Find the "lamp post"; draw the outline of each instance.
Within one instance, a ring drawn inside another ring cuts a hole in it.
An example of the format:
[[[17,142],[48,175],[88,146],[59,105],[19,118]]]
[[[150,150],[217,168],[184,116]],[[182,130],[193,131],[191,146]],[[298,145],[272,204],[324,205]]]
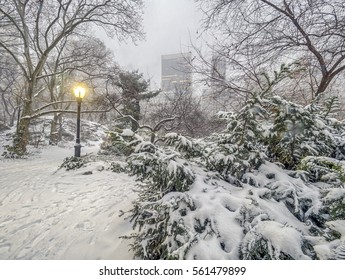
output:
[[[76,157],[80,157],[81,153],[80,134],[80,122],[81,104],[82,100],[85,95],[85,88],[81,86],[76,86],[74,89],[74,94],[76,98],[78,106],[77,107],[77,130],[75,148],[75,152],[74,156]]]

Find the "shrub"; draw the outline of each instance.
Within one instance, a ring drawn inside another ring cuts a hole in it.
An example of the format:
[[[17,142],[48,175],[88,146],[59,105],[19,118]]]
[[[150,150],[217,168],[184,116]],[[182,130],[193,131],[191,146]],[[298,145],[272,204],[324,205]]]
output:
[[[68,157],[64,159],[63,163],[61,164],[60,168],[65,168],[67,171],[72,170],[78,169],[84,166],[85,166],[86,162],[84,158],[80,157],[79,157],[71,156],[73,157]]]

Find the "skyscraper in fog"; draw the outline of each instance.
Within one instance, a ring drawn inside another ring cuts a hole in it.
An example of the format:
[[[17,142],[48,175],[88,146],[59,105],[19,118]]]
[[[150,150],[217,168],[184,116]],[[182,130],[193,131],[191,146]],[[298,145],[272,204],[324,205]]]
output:
[[[185,90],[186,92],[190,92],[192,83],[191,67],[190,63],[191,59],[191,53],[177,53],[179,54],[162,55],[161,60],[161,87],[164,92],[173,92],[177,90]]]

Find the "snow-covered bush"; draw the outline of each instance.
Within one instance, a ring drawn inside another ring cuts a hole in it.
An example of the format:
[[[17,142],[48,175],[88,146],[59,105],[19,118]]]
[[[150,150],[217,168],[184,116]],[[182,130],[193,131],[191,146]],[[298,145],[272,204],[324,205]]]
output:
[[[26,156],[27,154],[28,153],[24,152],[16,147],[17,146],[10,145],[6,145],[4,146],[5,150],[2,154],[3,157],[8,158],[22,158]]]
[[[135,238],[131,246],[137,257],[144,259],[183,259],[186,253],[191,246],[193,238],[190,233],[190,229],[184,223],[183,217],[188,217],[189,213],[195,210],[193,202],[189,196],[181,192],[177,192],[172,195],[167,194],[164,198],[153,201],[146,201],[147,197],[140,197],[132,210],[132,220],[134,227],[138,229],[138,233],[135,233],[127,238]],[[147,191],[151,192],[149,184],[141,187],[143,192]]]
[[[300,164],[299,164],[298,168],[307,172],[310,181],[315,182],[319,181],[323,182],[330,183],[334,186],[342,187],[345,182],[345,168],[339,160],[333,158],[327,157],[321,157],[307,156],[301,160]]]
[[[253,95],[252,99],[249,99],[246,104],[237,114],[224,112],[219,113],[219,117],[228,123],[227,128],[223,133],[213,135],[205,140],[205,148],[202,153],[207,167],[211,170],[217,171],[226,180],[230,177],[241,179],[245,173],[260,166],[264,161],[266,156],[262,147],[262,143],[264,135],[264,128],[259,120],[263,117],[265,110],[258,101],[259,96]]]
[[[327,211],[326,212],[329,216],[328,220],[345,220],[345,189],[341,188],[343,189],[333,189],[327,190],[326,194],[323,199],[324,205]]]
[[[138,257],[152,259],[167,258],[165,259],[176,258],[171,252],[171,248],[177,248],[184,244],[180,239],[183,234],[188,232],[178,220],[173,222],[171,218],[172,212],[176,209],[180,215],[187,215],[188,209],[190,210],[194,208],[191,201],[182,193],[188,190],[195,180],[195,175],[188,161],[182,158],[180,153],[167,148],[165,149],[154,145],[150,142],[143,141],[135,147],[134,153],[129,156],[128,161],[128,165],[133,175],[137,175],[137,177],[140,182],[141,191],[139,198],[131,212],[131,219],[134,223],[134,227],[138,227],[139,232],[130,237],[135,238],[132,247]],[[173,199],[162,198],[169,193],[174,193]],[[168,237],[171,237],[170,242],[166,242]],[[174,242],[179,245],[173,245]],[[141,245],[144,241],[145,245]]]
[[[277,259],[281,260],[302,259],[306,259],[315,258],[315,254],[311,245],[296,228],[273,221],[262,221],[252,228],[244,237],[241,247],[241,258],[248,260],[272,260]]]
[[[117,173],[126,172],[127,169],[127,165],[122,162],[111,162],[110,165],[110,170],[113,172]]]
[[[100,153],[102,154],[122,156],[129,156],[134,151],[134,147],[141,141],[141,137],[129,129],[120,130],[120,129],[117,131],[110,131],[108,132],[106,140],[102,143]]]
[[[71,156],[73,157],[68,157],[64,159],[63,163],[61,164],[60,168],[65,168],[67,171],[72,170],[78,169],[86,165],[86,161],[83,157],[79,157]]]
[[[202,147],[198,142],[188,137],[186,137],[176,133],[169,133],[165,135],[165,143],[168,145],[173,147],[178,151],[183,154],[184,157],[189,158],[194,158],[202,155],[201,151]]]
[[[194,174],[187,160],[183,159],[177,151],[155,147],[151,142],[141,142],[136,148],[133,154],[128,159],[129,168],[133,174],[137,175],[138,179],[143,182],[150,180],[151,188],[160,195],[164,195],[169,192],[174,191],[186,191],[193,182],[194,180]]]
[[[201,139],[194,139],[171,133],[165,135],[165,145],[159,146],[144,141],[138,142],[128,160],[131,172],[138,177],[139,197],[129,214],[137,231],[127,238],[133,239],[132,248],[138,258],[149,259],[335,259],[345,255],[342,243],[345,237],[344,176],[345,165],[343,149],[344,145],[344,124],[331,118],[329,109],[315,104],[304,107],[274,96],[270,89],[276,83],[267,78],[269,88],[259,93],[254,93],[239,112],[223,112],[218,115],[228,123],[226,131]],[[275,78],[279,80],[283,77],[276,72]]]
[[[269,101],[271,110],[273,114],[272,119],[272,126],[269,131],[269,136],[267,140],[268,146],[268,155],[282,163],[288,168],[295,168],[302,158],[309,156],[331,156],[335,149],[336,145],[333,135],[334,128],[327,124],[327,119],[310,106],[306,108],[294,103],[285,100],[279,97],[273,96]]]

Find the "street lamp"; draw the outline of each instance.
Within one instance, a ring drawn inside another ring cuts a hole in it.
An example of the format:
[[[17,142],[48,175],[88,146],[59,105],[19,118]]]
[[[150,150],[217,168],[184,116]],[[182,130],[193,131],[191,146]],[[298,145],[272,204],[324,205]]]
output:
[[[74,147],[75,147],[75,157],[80,157],[81,153],[80,134],[80,119],[81,107],[81,103],[86,91],[85,88],[80,85],[74,87],[74,94],[77,100],[78,107],[77,108],[77,126],[76,143]]]

